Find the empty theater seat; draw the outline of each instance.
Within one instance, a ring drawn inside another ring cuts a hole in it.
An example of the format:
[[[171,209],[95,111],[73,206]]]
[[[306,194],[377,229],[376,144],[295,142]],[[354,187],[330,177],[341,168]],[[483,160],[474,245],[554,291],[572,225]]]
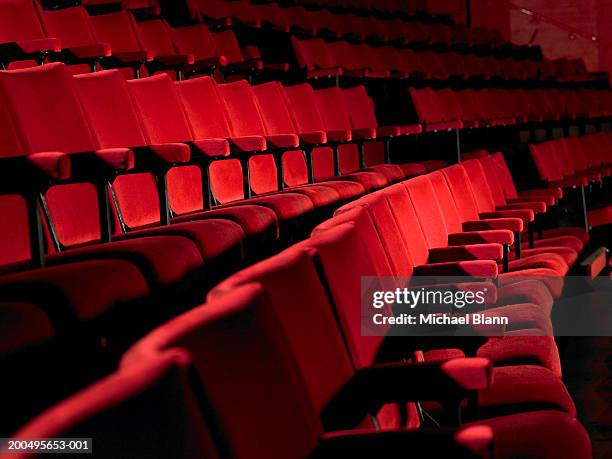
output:
[[[325,421],[321,416],[326,401],[351,375],[352,371],[343,351],[341,342],[336,341],[333,349],[327,348],[325,362],[314,358],[308,372],[303,374],[304,362],[296,362],[295,348],[275,344],[286,332],[269,321],[277,322],[274,304],[267,300],[259,284],[249,284],[211,303],[215,308],[204,307],[168,325],[171,335],[160,329],[159,334],[168,337],[154,344],[152,340],[143,340],[124,358],[124,365],[142,355],[155,354],[161,349],[182,346],[195,358],[198,378],[217,411],[216,415],[222,420],[224,438],[233,454],[243,457],[298,457],[315,453],[324,457],[358,451],[391,450],[408,441],[418,451],[429,434],[396,430],[394,434],[379,434],[369,428],[324,434]],[[236,381],[248,381],[252,391],[266,395],[262,397],[240,397],[244,392],[239,385],[227,386],[217,375],[228,374],[226,363],[240,355],[244,356],[247,349],[251,352],[248,358],[259,363],[257,367],[233,366],[232,379]],[[453,434],[439,436],[435,448],[462,456],[478,455],[477,451],[462,452],[464,447],[460,438]],[[223,359],[211,359],[206,350],[212,343],[212,339],[229,351]],[[240,331],[238,340],[232,339],[233,345],[228,347],[222,337],[228,335],[222,332],[227,326],[226,320]],[[269,424],[274,419],[281,419],[290,412],[294,420],[305,428],[296,429],[285,424]],[[322,379],[315,376],[324,369],[335,377]],[[244,421],[253,423],[254,429],[247,433],[241,426]],[[197,330],[197,342],[187,338],[196,336],[185,328],[188,322],[190,330]],[[487,429],[480,429],[484,437],[476,436],[486,442]],[[293,312],[306,311],[310,308],[292,308]],[[300,377],[305,377],[306,384],[297,383]],[[251,435],[263,441],[250,442]],[[239,406],[240,416],[236,417],[235,409]],[[283,441],[277,441],[281,431]],[[479,360],[475,366],[485,363]]]
[[[3,69],[11,67],[41,64],[53,54],[61,51],[61,43],[59,39],[47,37],[37,15],[35,2],[27,0],[11,0],[0,4],[0,28],[1,32],[0,39],[0,64]]]
[[[97,438],[86,446],[90,452],[95,446],[97,455],[113,457],[121,454],[159,456],[215,458],[219,456],[203,415],[199,410],[197,398],[189,386],[186,363],[181,354],[169,352],[152,357],[120,371],[102,380],[54,406],[34,419],[15,433],[15,438],[40,438],[59,437],[88,438],[92,434]],[[137,432],[136,436],[127,442],[125,432]],[[31,453],[22,453],[14,457],[32,457]]]
[[[124,165],[110,173],[103,168],[110,159],[118,158],[131,161],[127,170],[134,169],[134,156],[131,150],[124,148],[101,148],[85,118],[78,100],[73,80],[61,63],[51,65],[1,74],[0,84],[7,100],[11,102],[10,109],[23,142],[30,150],[22,153],[55,150],[65,151],[76,164],[95,153],[102,161],[96,161],[82,181],[74,183],[59,183],[47,190],[44,197],[49,223],[52,227],[50,245],[56,250],[47,258],[54,263],[77,257],[116,257],[123,252],[139,254],[146,260],[145,265],[151,272],[152,281],[164,285],[183,281],[190,273],[202,268],[205,257],[217,258],[222,265],[227,262],[235,266],[242,256],[241,247],[244,233],[238,225],[230,221],[206,222],[196,225],[149,228],[143,227],[160,224],[159,208],[155,209],[159,194],[151,189],[117,189],[118,194],[110,194],[113,204],[109,208],[118,213],[113,217],[119,219],[123,209],[130,211],[129,200],[149,200],[148,215],[144,213],[145,208],[132,203],[137,210],[133,217],[141,220],[123,222],[114,228],[120,236],[111,244],[100,244],[110,239],[113,225],[103,209],[110,204],[107,188]],[[18,97],[16,89],[23,84],[36,84],[36,90],[48,94],[46,99],[50,102],[50,93],[59,101],[52,106],[57,110],[53,117],[47,112],[49,117],[42,125],[37,123],[38,108],[36,93],[30,93],[30,97]],[[226,229],[223,238],[211,237],[210,231],[218,232],[219,224]],[[173,262],[168,262],[174,250],[184,250],[186,256],[175,258]],[[10,145],[15,150],[21,147]],[[129,237],[122,234],[130,232]]]
[[[234,157],[226,158],[230,153],[256,151],[265,148],[265,139],[257,137],[232,137],[229,124],[225,117],[224,108],[220,100],[213,80],[206,77],[181,82],[175,87],[166,75],[159,75],[148,79],[128,81],[128,85],[141,119],[144,123],[144,129],[150,143],[163,142],[190,141],[203,159],[210,178],[211,194],[217,204],[224,204],[224,209],[245,204],[261,205],[274,211],[284,230],[290,232],[294,220],[302,217],[314,209],[313,203],[307,196],[285,193],[281,195],[253,196],[249,180],[244,180],[244,168],[240,160]],[[213,125],[207,123],[211,116],[215,121]]]
[[[107,149],[128,144],[145,161],[158,163],[156,167],[150,165],[151,171],[117,177],[113,183],[113,189],[121,207],[123,224],[133,229],[150,225],[163,219],[173,223],[188,222],[192,220],[222,218],[232,220],[239,224],[247,236],[246,247],[248,253],[254,245],[270,243],[276,239],[278,232],[278,224],[273,212],[259,206],[245,206],[224,211],[205,209],[204,186],[198,165],[190,164],[191,155],[190,146],[179,143],[149,144],[142,130],[138,112],[133,105],[124,77],[116,70],[75,77],[76,88],[82,105],[101,144]],[[133,200],[133,190],[149,190],[149,216],[146,215],[142,198],[138,207]],[[167,207],[160,209],[158,194],[165,191],[158,186],[165,181],[167,185],[167,199],[161,201]],[[207,251],[207,256],[214,257],[214,252]]]

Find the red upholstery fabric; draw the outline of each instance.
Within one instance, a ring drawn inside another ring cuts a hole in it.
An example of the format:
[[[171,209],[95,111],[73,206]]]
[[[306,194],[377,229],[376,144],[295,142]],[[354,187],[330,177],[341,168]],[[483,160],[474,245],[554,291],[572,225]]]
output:
[[[221,100],[219,97],[215,83],[210,77],[202,77],[175,83],[180,99],[184,107],[196,139],[227,138],[232,136],[231,129]]]
[[[16,195],[2,195],[0,198],[0,213],[11,223],[0,225],[0,239],[1,243],[0,258],[0,266],[10,265],[27,261],[31,258],[28,219],[28,209],[27,204],[23,197]]]
[[[143,47],[154,54],[157,58],[161,58],[163,63],[164,59],[172,60],[178,64],[193,64],[195,61],[193,54],[188,53],[182,54],[178,54],[169,31],[169,27],[162,19],[152,19],[147,21],[135,22]]]
[[[186,356],[178,352],[169,352],[147,358],[100,381],[54,406],[31,421],[16,434],[44,438],[63,436],[79,437],[88,432],[95,432],[107,440],[97,448],[97,454],[113,457],[122,454],[135,455],[169,455],[186,458],[196,454],[202,457],[217,458],[216,447],[188,381]],[[134,440],[126,443],[119,433],[125,429],[136,432]]]
[[[14,153],[31,153],[45,151],[61,151],[67,153],[74,153],[97,150],[95,141],[76,98],[75,90],[65,66],[59,62],[45,66],[5,72],[0,75],[0,86],[5,101],[10,109],[16,124],[20,126],[19,133],[21,138],[20,151]],[[39,96],[45,94],[44,98]]]
[[[316,414],[312,411],[307,390],[299,381],[299,375],[278,318],[270,308],[259,284],[252,284],[234,290],[215,302],[213,307],[197,308],[169,322],[142,341],[124,358],[124,364],[136,361],[159,350],[181,348],[188,352],[202,389],[214,407],[218,421],[223,427],[223,435],[234,454],[258,457],[285,457],[297,454],[305,457],[315,447],[322,428]],[[237,361],[252,362],[257,365],[234,365]],[[277,422],[290,417],[295,423]],[[243,391],[245,381],[250,387],[249,391]],[[220,348],[224,349],[223,353],[212,351]],[[252,429],[244,429],[245,424],[251,425]]]
[[[86,114],[95,130],[95,134],[102,147],[107,148],[111,147],[142,146],[147,144],[138,116],[136,109],[130,98],[130,94],[123,76],[117,69],[75,76],[74,79],[79,98]]]
[[[185,142],[194,138],[172,82],[166,74],[160,74],[151,77],[138,80],[129,80],[127,84],[135,106],[142,121],[142,127],[149,143]]]
[[[540,412],[516,414],[468,424],[469,425],[484,425],[492,428],[496,439],[494,447],[495,457],[506,459],[532,455],[555,458],[566,459],[577,457],[591,457],[591,443],[587,433],[577,420],[556,411],[538,411]],[[536,436],[532,434],[537,427],[540,434]]]
[[[52,325],[43,310],[31,304],[23,303],[0,302],[0,327],[2,339],[0,339],[0,354],[4,355],[42,343],[54,336],[55,332]]]
[[[75,317],[81,320],[96,318],[107,312],[112,307],[119,303],[127,302],[143,298],[149,294],[149,289],[144,277],[135,264],[122,260],[90,260],[39,269],[4,275],[0,276],[0,285],[5,286],[9,284],[30,286],[32,292],[45,286],[61,294],[67,303]],[[57,302],[50,298],[36,299],[41,307],[53,307]]]
[[[91,16],[90,19],[96,35],[101,42],[110,44],[113,50],[113,54],[142,52],[145,51],[138,37],[135,27],[134,21],[130,13],[125,10],[121,11],[105,14]],[[147,60],[152,60],[153,56],[152,53],[145,54]]]
[[[16,0],[18,1],[4,2],[0,8],[0,30],[2,30],[2,35],[0,35],[0,43],[10,42],[43,39],[46,38],[42,27],[40,23],[33,3],[25,0]]]

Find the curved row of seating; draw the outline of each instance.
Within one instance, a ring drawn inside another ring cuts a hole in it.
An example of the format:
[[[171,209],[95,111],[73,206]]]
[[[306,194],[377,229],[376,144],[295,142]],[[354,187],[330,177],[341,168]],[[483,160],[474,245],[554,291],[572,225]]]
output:
[[[120,2],[109,3],[110,7],[90,16],[85,7],[71,5],[57,9],[44,9],[36,2],[28,0],[12,0],[0,4],[0,63],[3,68],[16,69],[51,61],[60,61],[71,65],[71,73],[85,73],[103,68],[124,68],[130,76],[144,76],[158,72],[167,72],[179,79],[196,74],[210,74],[217,70],[221,71],[225,76],[237,74],[250,76],[264,71],[282,74],[287,71],[287,64],[264,65],[258,50],[252,46],[245,49],[244,54],[232,30],[211,31],[203,24],[172,28],[163,19],[154,16],[138,22],[131,11],[121,8]]]
[[[118,69],[73,76],[64,64],[55,63],[31,68],[0,72],[2,135],[0,139],[1,158],[0,206],[7,225],[2,225],[0,296],[11,304],[29,304],[44,311],[57,336],[89,344],[74,347],[70,352],[101,353],[81,375],[101,375],[116,353],[143,330],[177,310],[197,303],[208,288],[227,275],[300,239],[339,206],[368,192],[445,165],[439,161],[394,165],[385,163],[389,156],[366,143],[419,133],[419,126],[377,126],[372,102],[363,88],[315,90],[308,84],[285,87],[276,81],[252,87],[245,80],[219,85],[210,76],[175,83],[165,74],[127,81]],[[57,390],[65,395],[62,376],[37,392],[41,401]],[[3,343],[3,353],[14,350],[21,338],[17,335]],[[19,388],[31,370],[11,382]],[[82,378],[70,379],[77,387]],[[130,325],[118,328],[117,320]],[[32,399],[32,409],[40,405]]]
[[[14,435],[19,438],[96,436],[94,446],[99,455],[167,453],[175,457],[331,457],[412,451],[417,455],[485,457],[591,458],[590,438],[576,418],[576,408],[561,379],[562,370],[550,320],[554,299],[561,294],[570,254],[576,258],[588,239],[583,229],[557,228],[537,239],[537,248],[500,268],[505,246],[519,243],[512,236],[521,232],[528,217],[559,195],[556,189],[536,190],[488,213],[480,209],[483,191],[493,192],[486,179],[488,167],[504,168],[497,155],[477,158],[384,188],[345,205],[312,232],[311,237],[270,258],[229,277],[210,292],[207,303],[166,322],[134,345],[122,358],[119,371],[35,418]],[[375,283],[362,293],[362,277],[386,279],[399,288],[420,276],[471,276],[483,281],[452,285],[456,289],[488,288],[484,309],[469,311],[512,318],[512,326],[490,337],[487,331],[465,339],[456,336],[415,339],[362,334],[362,295],[384,285]],[[130,423],[130,442],[124,439],[126,421]]]
[[[593,121],[597,119],[609,117],[612,112],[612,100],[610,91],[582,90],[535,89],[530,90],[516,89],[483,89],[479,90],[467,89],[457,91],[448,88],[436,90],[429,88],[418,89],[410,88],[409,92],[419,121],[425,126],[424,130],[433,131],[439,130],[518,125],[528,126],[551,122],[585,120]]]
[[[578,137],[570,137],[552,140],[529,145],[531,154],[541,180],[549,185],[567,188],[577,188],[586,189],[591,188],[608,190],[612,169],[611,138],[609,132],[601,132]],[[606,225],[612,223],[612,204],[609,197],[591,203],[587,195],[583,204],[586,220],[586,225],[591,228]]]
[[[293,35],[291,41],[299,66],[307,78],[317,78],[339,76],[350,78],[391,78],[409,79],[416,83],[461,80],[473,82],[491,82],[506,83],[510,81],[525,83],[536,82],[541,85],[557,82],[576,82],[578,77],[564,77],[547,61],[522,60],[518,61],[510,57],[481,56],[473,54],[465,54],[454,51],[443,52],[428,50],[417,50],[389,45],[371,45],[365,42],[354,44],[341,40],[326,42],[321,38],[299,39]]]

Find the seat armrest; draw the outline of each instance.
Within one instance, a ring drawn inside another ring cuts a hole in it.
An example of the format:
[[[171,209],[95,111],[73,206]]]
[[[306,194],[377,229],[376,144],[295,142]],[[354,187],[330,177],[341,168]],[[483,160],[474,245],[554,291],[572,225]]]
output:
[[[479,213],[479,217],[482,219],[512,218],[519,218],[523,220],[523,222],[531,222],[535,220],[535,215],[533,211],[529,209],[514,209],[510,210],[503,210],[499,211]]]
[[[155,56],[154,62],[161,68],[168,67],[180,66],[194,64],[195,59],[193,54],[175,54],[177,55]]]
[[[290,148],[295,148],[299,147],[300,140],[298,136],[294,134],[279,134],[277,135],[266,135],[265,138],[268,146],[272,148],[279,148],[283,149]]]
[[[457,459],[490,458],[493,442],[493,430],[487,426],[475,426],[464,428],[454,429],[450,428],[422,429],[416,431],[400,430],[392,430],[378,431],[366,429],[354,429],[329,433],[324,434],[319,440],[319,444],[310,459],[335,459],[343,457],[382,457],[390,459],[406,457],[408,450],[413,457],[450,457]]]
[[[325,131],[314,131],[312,132],[307,132],[298,134],[301,142],[306,145],[319,145],[327,143],[327,135]]]
[[[430,249],[429,254],[429,261],[433,263],[474,260],[501,260],[503,257],[503,249],[500,243],[486,243],[482,244],[460,245],[441,248]]]
[[[505,229],[501,229],[497,230],[483,230],[459,233],[451,234],[449,236],[449,245],[455,246],[456,245],[494,243],[510,245],[514,243],[514,235],[512,231]]]
[[[65,180],[71,177],[71,162],[70,158],[67,154],[59,152],[42,152],[25,156],[21,156],[0,158],[0,189],[4,189],[13,191],[20,190],[25,190],[38,191],[41,186],[51,182]]]
[[[544,202],[548,206],[553,206],[556,202],[556,198],[551,194],[549,195],[541,195],[527,196],[523,196],[516,198],[507,199],[506,202],[509,204],[515,204],[535,202]]]
[[[495,218],[491,219],[464,222],[462,225],[463,230],[468,231],[504,230],[508,230],[514,232],[522,232],[524,228],[523,220],[519,218]]]
[[[173,165],[184,164],[190,161],[191,157],[191,150],[189,145],[181,143],[168,143],[164,144],[153,144],[141,147],[134,147],[131,149],[135,152],[136,167],[155,171],[155,172],[168,170],[166,169]]]
[[[71,47],[63,50],[74,58],[77,59],[87,60],[88,59],[97,59],[105,57],[108,57],[112,55],[112,49],[110,45],[106,43],[100,43],[98,44],[88,45]]]
[[[436,263],[430,263],[414,267],[414,275],[419,276],[465,276],[481,278],[496,278],[498,275],[498,269],[497,262],[493,260],[473,260],[469,261]]]
[[[327,137],[329,142],[347,142],[352,140],[352,132],[349,130],[332,130],[327,132]]]
[[[520,210],[527,209],[531,210],[535,213],[545,213],[547,208],[546,203],[541,200],[539,201],[534,201],[518,203],[509,204],[501,206],[496,206],[496,209],[501,211],[510,210]]]
[[[351,134],[352,132],[352,139],[364,140],[368,140],[375,139],[377,134],[376,129],[370,128],[362,128],[360,129],[352,129]]]
[[[133,150],[126,148],[110,148],[89,152],[77,153],[69,155],[72,163],[72,175],[81,179],[94,180],[107,179],[120,173],[129,171],[133,169],[135,165],[135,156]]]
[[[554,188],[554,187],[563,188],[570,188],[574,187],[587,186],[589,182],[586,177],[581,176],[579,177],[574,177],[566,178],[559,180],[549,182],[549,185]]]
[[[459,403],[467,397],[476,395],[477,391],[488,388],[492,381],[492,363],[486,358],[460,358],[441,362],[409,363],[397,362],[374,365],[356,370],[354,375],[335,395],[322,411],[321,416],[327,431],[354,427],[368,414],[376,414],[384,404],[395,403],[403,404],[412,401],[437,401],[446,406],[458,407]]]

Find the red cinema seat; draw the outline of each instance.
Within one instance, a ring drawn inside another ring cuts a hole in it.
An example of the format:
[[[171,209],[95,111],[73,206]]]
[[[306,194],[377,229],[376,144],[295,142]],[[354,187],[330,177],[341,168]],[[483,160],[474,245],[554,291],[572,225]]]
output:
[[[35,3],[29,0],[11,0],[0,3],[0,68],[7,69],[17,66],[32,65],[27,63],[42,64],[52,55],[61,51],[61,43],[59,39],[54,37],[47,37],[37,15]]]
[[[256,195],[262,195],[279,192],[285,185],[282,168],[282,156],[298,147],[300,142],[299,138],[296,134],[289,132],[278,134],[267,135],[264,123],[261,117],[255,96],[249,84],[245,80],[219,85],[217,87],[225,108],[225,112],[230,123],[234,137],[246,137],[261,138],[265,145],[260,153],[250,157],[248,163],[251,188]],[[315,208],[328,206],[340,200],[340,195],[332,188],[321,185],[307,185],[295,188],[286,188],[286,191],[307,196],[311,199]],[[278,158],[278,165],[275,157]]]
[[[134,153],[126,148],[100,149],[78,100],[74,81],[64,65],[58,63],[34,68],[4,72],[0,73],[0,89],[6,102],[5,108],[10,114],[19,135],[17,144],[6,146],[7,151],[25,154],[43,151],[62,151],[70,154],[71,160],[83,170],[73,170],[73,174],[83,174],[83,180],[51,186],[43,197],[52,230],[49,234],[49,249],[54,252],[47,258],[50,263],[64,262],[71,259],[130,258],[139,259],[152,282],[157,285],[168,285],[182,282],[189,273],[197,272],[203,265],[202,253],[190,238],[169,231],[164,235],[155,235],[156,229],[141,234],[148,237],[117,241],[109,244],[101,243],[110,239],[111,223],[104,209],[109,204],[106,187],[112,176],[123,171],[134,169]],[[45,109],[41,110],[40,101],[44,94]]]
[[[444,130],[461,129],[463,126],[462,121],[457,119],[448,119],[444,109],[439,99],[431,88],[417,89],[410,88],[410,94],[420,122],[424,125],[424,130],[428,132]]]
[[[138,235],[141,229],[164,222],[173,223],[172,228],[199,228],[203,237],[205,256],[211,260],[223,254],[216,242],[224,239],[219,237],[222,228],[227,236],[243,231],[246,236],[246,252],[250,253],[254,246],[275,240],[278,231],[276,219],[272,211],[261,207],[253,206],[226,210],[204,210],[204,204],[208,199],[198,166],[188,163],[191,157],[190,146],[180,143],[167,143],[149,144],[141,127],[138,111],[132,102],[128,87],[122,75],[117,71],[106,71],[75,77],[75,82],[81,103],[93,126],[100,144],[110,148],[119,145],[129,145],[142,160],[149,163],[149,170],[117,177],[113,183],[113,191],[121,213],[122,224],[131,230],[131,234]],[[163,199],[164,189],[158,185],[166,182],[167,199]],[[206,228],[213,232],[206,236]],[[242,228],[237,232],[236,224]],[[217,273],[223,275],[223,269]]]
[[[455,201],[458,212],[465,228],[478,228],[480,224],[466,222],[477,222],[481,220],[488,221],[500,228],[506,228],[518,234],[523,231],[522,225],[514,226],[513,222],[501,222],[495,223],[495,219],[519,219],[528,224],[534,220],[533,209],[517,208],[501,210],[495,208],[490,190],[484,189],[485,197],[479,196],[477,199],[475,189],[481,190],[477,182],[472,182],[463,166],[457,165],[443,170]],[[533,254],[529,257],[513,261],[514,265],[518,268],[524,263],[528,265],[533,262],[545,269],[551,270],[550,276],[554,271],[558,277],[567,274],[568,266],[565,260],[569,261],[577,256],[573,248],[563,245],[557,249],[553,246],[542,254],[536,250],[532,252],[522,250],[522,247],[515,251],[517,256]],[[480,183],[487,180],[482,178]],[[482,210],[486,207],[487,211]]]
[[[163,19],[152,19],[144,21],[135,22],[135,26],[142,44],[143,49],[152,53],[155,57],[154,61],[147,64],[148,71],[152,74],[158,71],[170,70],[175,72],[177,80],[184,79],[186,67],[187,68],[195,63],[195,56],[191,53],[180,53],[174,45],[168,24]]]
[[[312,158],[315,181],[337,180],[340,176],[339,151],[339,145],[351,140],[352,134],[350,130],[331,131],[327,129],[317,104],[317,98],[313,89],[308,83],[285,87],[284,91],[296,125],[301,132],[325,132],[327,143],[331,148],[314,149]],[[385,175],[369,172],[357,172],[342,176],[342,178],[358,182],[363,185],[366,190],[372,190],[386,186],[389,182]]]
[[[293,133],[298,135],[301,151],[287,151],[282,157],[284,180],[289,187],[301,186],[314,181],[312,167],[312,151],[316,146],[325,144],[327,140],[326,133],[322,131],[308,132],[302,133],[296,128],[287,104],[282,85],[278,82],[269,82],[252,87],[252,89],[256,97],[258,106],[267,135],[284,135],[288,133]],[[341,199],[348,199],[357,197],[365,193],[364,187],[359,183],[346,180],[330,181],[324,183],[325,187],[333,188],[339,195]]]
[[[221,140],[226,146],[228,154],[230,149],[238,156],[243,152],[252,152],[261,151],[266,148],[265,139],[259,136],[233,137],[227,115],[215,83],[211,78],[203,77],[176,84],[177,92],[190,123],[197,148],[210,149]],[[235,205],[252,204],[268,207],[274,211],[279,221],[287,224],[313,210],[314,206],[308,197],[292,193],[286,193],[243,199],[251,195],[250,183],[243,180],[245,170],[238,157],[232,157],[210,163],[210,182],[213,196],[218,203],[227,204],[224,209]],[[155,98],[147,98],[152,109],[158,110]],[[166,84],[157,80],[156,85]],[[163,113],[164,117],[169,113],[167,109]],[[158,135],[153,131],[150,135]]]
[[[328,78],[332,77],[337,78],[343,74],[343,69],[338,66],[334,61],[329,52],[323,40],[319,38],[304,40],[300,40],[292,36],[291,41],[299,67],[304,71],[308,79]]]
[[[170,456],[180,458],[197,457],[212,459],[219,457],[212,435],[206,424],[196,396],[190,386],[187,370],[188,366],[184,354],[168,352],[159,354],[134,364],[97,382],[50,408],[23,426],[15,434],[16,439],[28,437],[42,439],[62,437],[81,438],[97,438],[87,446],[91,452],[96,447],[96,455],[115,457],[126,454],[132,457],[143,456]],[[16,453],[15,458],[39,456],[31,453]],[[127,439],[124,432],[132,432],[133,436]]]
[[[393,138],[401,136],[414,135],[422,132],[422,127],[419,125],[386,126],[380,127],[376,119],[374,103],[368,95],[365,86],[357,86],[355,87],[342,90],[342,97],[343,103],[350,120],[352,128],[357,130],[370,129],[376,129],[376,138],[388,141]],[[403,171],[406,177],[408,177],[420,174],[419,168],[416,164],[422,165],[429,171],[443,167],[447,164],[442,161],[431,160],[415,163],[409,163],[399,164]],[[366,144],[366,149],[364,153],[367,164],[376,164],[382,162],[386,162],[385,157],[381,158],[369,158],[377,152],[367,148],[370,144]],[[388,155],[389,146],[387,145],[384,154]]]
[[[353,372],[336,330],[331,329],[334,347],[321,355],[305,348],[306,355],[296,349],[297,337],[285,344],[287,337],[283,325],[288,317],[307,312],[310,308],[291,307],[280,317],[277,302],[268,299],[268,289],[258,284],[248,284],[220,297],[159,329],[139,343],[123,360],[126,364],[145,355],[154,354],[164,349],[182,348],[191,356],[199,387],[213,406],[228,450],[234,455],[245,458],[268,457],[298,458],[311,455],[323,457],[378,451],[390,451],[409,443],[416,452],[426,445],[432,446],[428,433],[402,431],[398,429],[385,433],[374,432],[369,421],[361,430],[350,422],[339,422],[344,428],[331,429],[327,434],[323,411],[330,398],[352,378]],[[433,450],[463,457],[479,457],[478,449],[465,453],[460,438],[452,434],[438,436]],[[355,401],[356,419],[367,413],[367,402]],[[313,319],[335,327],[331,313]],[[228,365],[232,360],[246,358],[258,365]],[[487,429],[481,429],[473,434],[486,444]],[[277,421],[288,416],[296,422],[290,424]],[[216,357],[215,348],[224,348],[224,355]],[[228,326],[238,332],[234,337],[227,333]],[[297,358],[309,355],[309,364]],[[440,379],[447,382],[446,373],[442,369]],[[244,429],[245,422],[251,425],[252,429]],[[317,275],[312,269],[307,275]],[[324,293],[320,288],[315,294]],[[320,378],[324,371],[327,378]],[[303,255],[300,260],[309,261]]]
[[[88,14],[84,7],[79,6],[52,10],[46,10],[40,11],[41,20],[48,36],[61,40],[63,50],[60,56],[61,61],[75,66],[70,69],[75,73],[85,73],[95,70],[102,61],[112,55],[112,49],[110,45],[99,41],[96,36]]]
[[[501,153],[497,153],[501,158],[492,155],[480,158],[479,161],[485,173],[494,200],[497,205],[519,205],[524,204],[527,206],[534,202],[543,202],[547,205],[555,204],[555,197],[546,190],[537,190],[533,193],[526,192],[519,197],[507,198],[506,189],[502,184],[504,181],[504,174],[503,169],[505,162]],[[571,247],[579,253],[584,249],[584,247],[589,240],[588,234],[584,229],[575,227],[563,227],[565,228],[538,229],[539,240],[534,243],[536,247],[541,247],[559,245],[563,246],[569,243]],[[566,236],[572,237],[568,239],[563,239]],[[580,243],[575,240],[575,238],[579,239]],[[561,239],[554,239],[560,236]],[[511,176],[509,181],[512,182]]]
[[[146,64],[153,62],[155,56],[153,52],[144,48],[142,41],[138,35],[134,19],[131,14],[125,10],[115,12],[91,16],[90,19],[97,37],[101,42],[110,44],[113,52],[112,61],[107,65],[111,68],[115,67],[122,68],[130,68],[136,78],[140,77]]]
[[[341,91],[338,87],[332,87],[315,91],[315,97],[317,105],[327,131],[332,132],[344,133],[347,142],[353,140],[350,144],[343,145],[338,148],[337,158],[340,174],[346,174],[362,171],[376,173],[382,175],[390,182],[400,181],[405,178],[403,171],[399,166],[390,164],[375,165],[367,167],[365,165],[362,143],[375,139],[376,135],[376,129],[363,129],[357,130],[352,128],[348,115],[343,106]]]
[[[204,24],[195,24],[186,26],[169,28],[173,43],[180,54],[190,54],[194,56],[195,60],[194,64],[186,67],[185,72],[188,75],[202,73],[212,73],[215,69],[223,67],[227,65],[227,57],[218,53],[214,39],[208,27]]]
[[[376,349],[371,346],[381,342],[384,338],[364,337],[347,332],[349,349],[359,349],[352,357],[358,369],[355,375],[351,376],[347,366],[349,362],[341,354],[345,347],[340,343],[338,331],[333,329],[336,325],[314,265],[296,248],[234,276],[209,295],[212,299],[223,300],[228,298],[228,292],[235,292],[240,285],[244,289],[263,289],[279,321],[279,325],[288,335],[287,347],[295,357],[310,398],[313,402],[316,412],[321,413],[325,428],[348,429],[358,424],[362,415],[356,407],[353,416],[347,415],[339,422],[334,415],[341,416],[340,412],[330,407],[338,390],[335,386],[347,378],[359,378],[361,371],[375,371],[376,365],[371,366],[367,359]],[[306,254],[314,248],[320,256],[327,257],[328,252],[346,249],[351,256],[355,250],[364,253],[353,244],[360,238],[354,237],[347,244],[347,239],[342,237],[350,228],[344,227],[329,231],[327,237],[317,236],[317,241],[307,245]],[[394,406],[382,405],[382,409],[376,408],[378,422],[384,432],[404,427],[412,431],[418,424],[418,420],[410,418],[402,420]],[[293,333],[291,325],[297,321],[304,324],[308,323],[322,331],[317,346],[328,350],[324,353],[313,351],[312,342],[305,335]],[[294,301],[287,303],[287,290],[279,287],[289,282],[305,285],[303,291],[309,294],[301,300],[310,307],[299,307]],[[359,307],[353,304],[353,312],[347,318],[347,309],[339,309],[339,319],[342,324],[359,316]],[[346,286],[347,279],[343,276],[343,285],[334,284],[339,290]],[[327,263],[324,267],[326,275],[331,267]],[[358,288],[352,298],[360,298]],[[501,376],[506,369],[495,369]],[[318,376],[323,372],[329,376],[323,379]],[[388,362],[389,368],[393,368],[396,362]],[[342,249],[337,244],[337,240],[342,240]],[[408,416],[414,413],[409,407]],[[359,327],[359,320],[352,324]],[[444,391],[441,386],[437,386],[440,392]],[[333,257],[336,262],[341,260],[337,257]],[[349,262],[351,267],[355,267],[354,263]],[[551,376],[551,382],[557,377]],[[538,416],[538,411],[532,414]]]

